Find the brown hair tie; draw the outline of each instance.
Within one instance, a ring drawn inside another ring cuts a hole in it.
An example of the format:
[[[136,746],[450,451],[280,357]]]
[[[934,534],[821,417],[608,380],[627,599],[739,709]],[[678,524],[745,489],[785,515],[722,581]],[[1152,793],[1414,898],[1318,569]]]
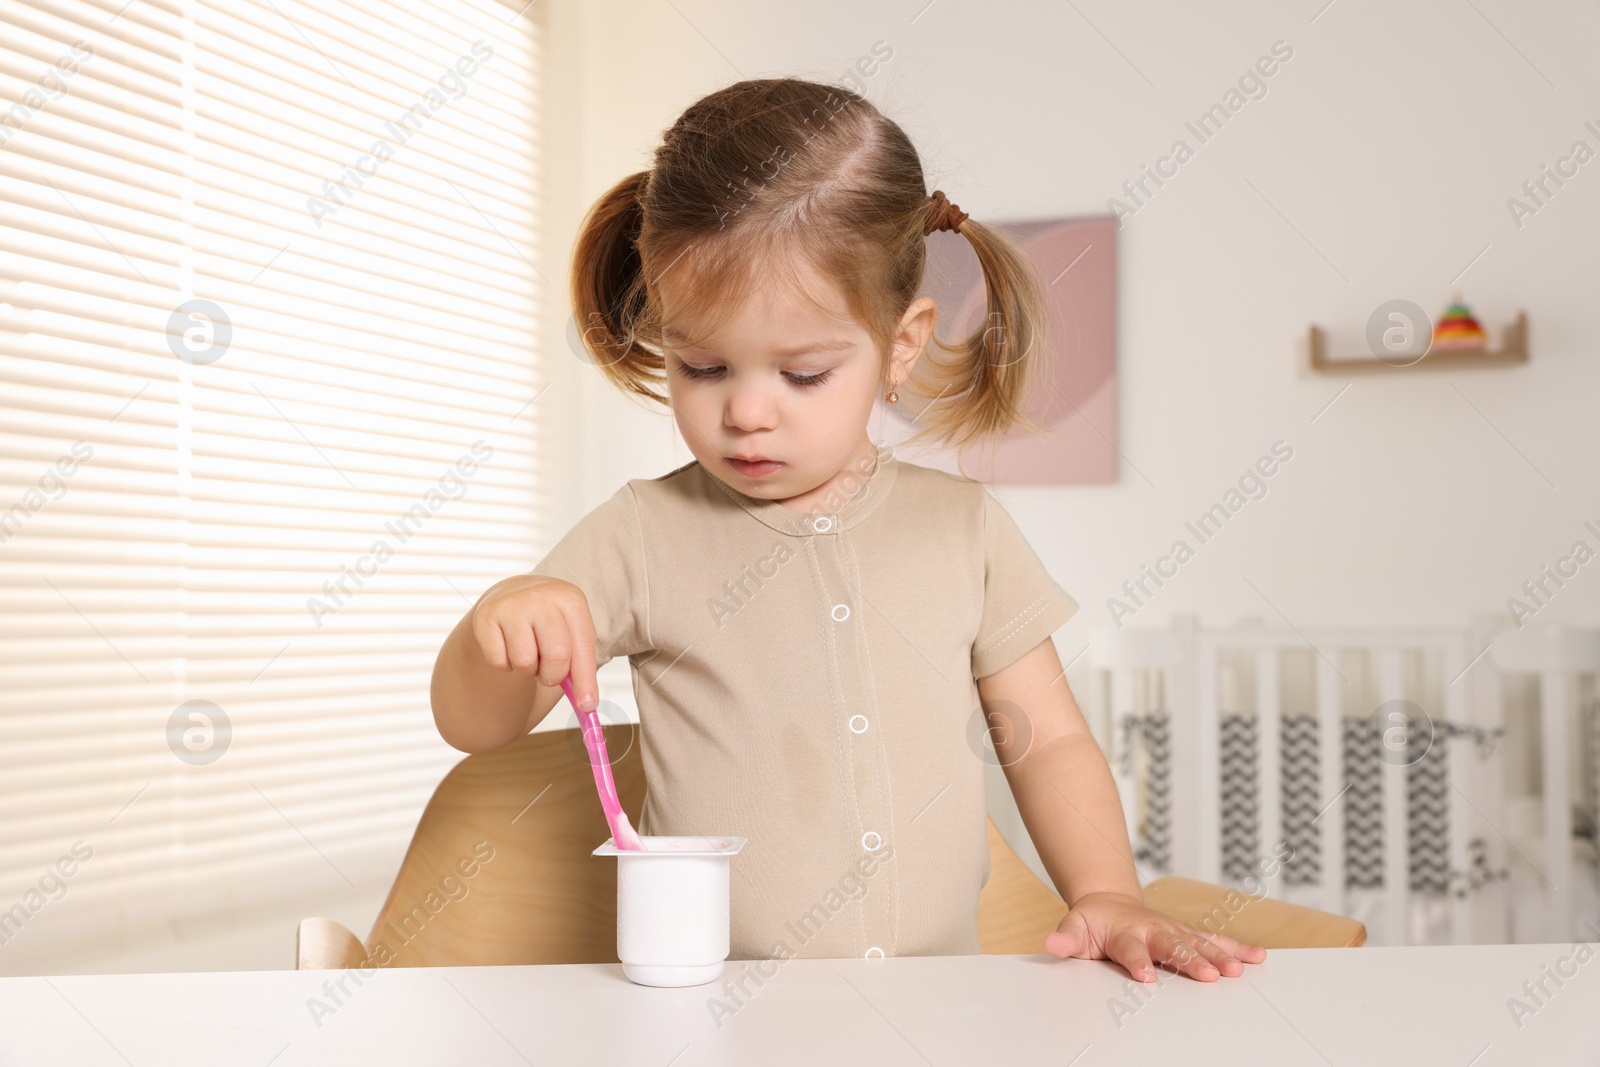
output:
[[[969,217],[968,213],[961,211],[958,206],[950,202],[941,190],[935,190],[929,197],[929,208],[924,231],[926,236],[938,230],[957,231],[959,226]]]

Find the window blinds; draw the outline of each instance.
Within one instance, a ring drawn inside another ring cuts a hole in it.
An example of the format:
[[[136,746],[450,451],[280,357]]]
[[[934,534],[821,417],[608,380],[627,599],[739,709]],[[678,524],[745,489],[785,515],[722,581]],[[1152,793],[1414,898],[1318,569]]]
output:
[[[428,793],[459,755],[439,740],[429,713],[429,678],[439,642],[489,583],[531,567],[542,539],[535,412],[538,13],[483,0],[10,0],[0,20],[0,473],[0,972],[51,973],[182,938],[187,924],[245,916],[275,903],[315,915],[332,893],[385,892]]]

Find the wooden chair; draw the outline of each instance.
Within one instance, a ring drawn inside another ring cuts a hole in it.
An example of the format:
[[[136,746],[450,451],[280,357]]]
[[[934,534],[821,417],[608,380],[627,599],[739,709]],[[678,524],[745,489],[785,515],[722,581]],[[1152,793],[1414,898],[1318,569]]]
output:
[[[296,968],[337,969],[358,966],[432,966],[615,962],[616,864],[591,857],[590,851],[609,836],[578,729],[534,732],[495,751],[465,757],[444,777],[424,810],[392,888],[365,941],[330,918],[307,918],[298,926]],[[1272,948],[1359,945],[1366,939],[1364,926],[1351,920],[1267,899],[1229,910],[1227,889],[1168,877],[1145,888],[1147,903],[1169,915]],[[980,898],[978,919],[981,950],[993,954],[1043,953],[1043,939],[1068,911],[1063,901],[1030,871],[989,820],[991,873]],[[621,723],[604,727],[615,780],[625,811],[637,826],[645,792],[637,724]]]

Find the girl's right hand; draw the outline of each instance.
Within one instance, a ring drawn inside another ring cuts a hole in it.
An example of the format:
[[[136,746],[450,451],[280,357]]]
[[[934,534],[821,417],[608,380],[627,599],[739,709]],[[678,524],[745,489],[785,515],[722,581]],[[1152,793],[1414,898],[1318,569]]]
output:
[[[473,609],[472,631],[484,660],[490,667],[534,677],[545,686],[556,687],[570,673],[581,711],[593,711],[598,703],[596,636],[585,593],[577,586],[564,580],[536,574],[523,574],[502,580],[485,591]]]

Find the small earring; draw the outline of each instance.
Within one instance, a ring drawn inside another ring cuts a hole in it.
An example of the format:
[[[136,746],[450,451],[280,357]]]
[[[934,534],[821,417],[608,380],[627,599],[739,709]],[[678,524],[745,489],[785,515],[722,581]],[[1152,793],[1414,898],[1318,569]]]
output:
[[[886,398],[886,403],[892,405],[898,402],[898,397],[897,390],[892,387]]]

